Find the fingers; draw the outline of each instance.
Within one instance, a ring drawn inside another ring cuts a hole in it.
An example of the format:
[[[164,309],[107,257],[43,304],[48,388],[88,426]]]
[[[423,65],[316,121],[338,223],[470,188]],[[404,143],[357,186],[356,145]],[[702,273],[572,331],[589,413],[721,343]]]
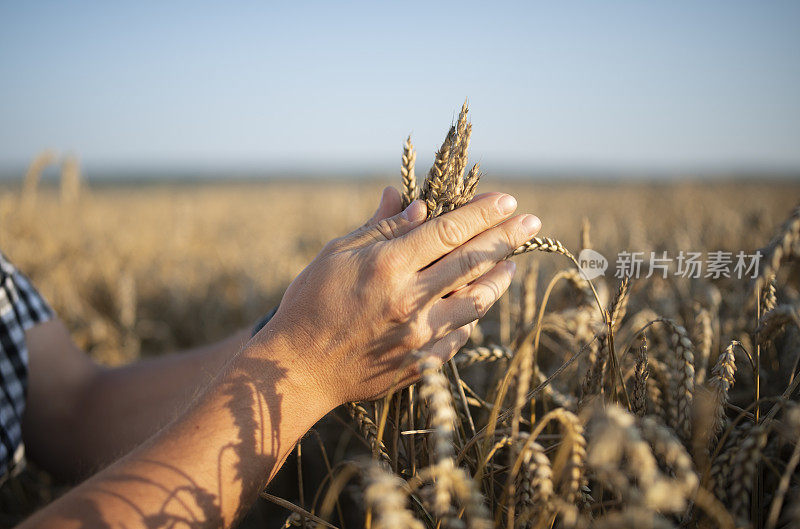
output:
[[[430,350],[430,354],[442,363],[446,362],[456,354],[459,349],[465,345],[477,322],[474,321],[458,328],[434,343]]]
[[[445,329],[450,328],[458,328],[483,317],[489,309],[501,296],[508,288],[514,275],[517,266],[511,261],[502,261],[473,283],[459,290],[448,297],[437,301],[431,309],[430,318],[434,324]]]
[[[421,269],[468,241],[476,235],[501,222],[510,216],[516,208],[516,200],[508,194],[492,193],[482,198],[427,222],[392,242],[396,251],[408,256],[407,263],[417,270]]]
[[[532,215],[518,215],[478,235],[420,273],[418,282],[430,293],[435,293],[442,296],[468,284],[488,271],[499,261],[508,256],[513,250],[538,233],[541,226],[540,220]]]

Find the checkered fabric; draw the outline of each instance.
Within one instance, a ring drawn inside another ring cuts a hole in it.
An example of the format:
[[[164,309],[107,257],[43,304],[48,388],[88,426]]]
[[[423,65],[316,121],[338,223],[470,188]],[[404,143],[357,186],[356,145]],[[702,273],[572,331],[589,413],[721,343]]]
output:
[[[0,482],[1,484],[20,462],[23,456],[21,420],[24,409],[27,384],[28,354],[25,342],[25,331],[36,324],[52,318],[53,314],[52,310],[26,277],[15,268],[0,251]]]

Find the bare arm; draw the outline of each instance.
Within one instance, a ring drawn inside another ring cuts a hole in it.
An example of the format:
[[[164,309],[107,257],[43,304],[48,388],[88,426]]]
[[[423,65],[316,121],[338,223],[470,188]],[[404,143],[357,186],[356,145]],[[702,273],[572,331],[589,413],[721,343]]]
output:
[[[288,288],[275,317],[230,363],[190,408],[138,448],[80,485],[24,523],[24,527],[155,527],[184,522],[195,527],[231,527],[275,473],[296,442],[320,417],[341,403],[380,397],[393,387],[404,386],[419,378],[417,365],[408,351],[417,350],[444,363],[466,341],[474,324],[509,286],[515,267],[502,259],[539,229],[538,219],[527,216],[510,217],[516,203],[506,195],[492,194],[425,224],[425,205],[417,200],[402,214],[390,215],[400,207],[397,192],[385,194],[381,207],[371,222],[347,236],[330,242]]]
[[[29,456],[61,479],[73,479],[87,475],[116,459],[144,441],[177,416],[206,388],[235,353],[239,351],[250,337],[248,331],[239,331],[224,341],[188,351],[145,360],[117,368],[100,367],[74,345],[64,325],[58,319],[30,328],[25,335],[29,353],[29,384],[23,427],[24,440]]]
[[[24,527],[165,527],[177,522],[197,527],[231,526],[241,511],[253,502],[259,489],[275,473],[298,439],[334,405],[313,383],[304,378],[305,370],[290,360],[294,356],[286,341],[276,335],[238,354],[224,372],[186,412],[147,442],[71,491],[24,523]]]

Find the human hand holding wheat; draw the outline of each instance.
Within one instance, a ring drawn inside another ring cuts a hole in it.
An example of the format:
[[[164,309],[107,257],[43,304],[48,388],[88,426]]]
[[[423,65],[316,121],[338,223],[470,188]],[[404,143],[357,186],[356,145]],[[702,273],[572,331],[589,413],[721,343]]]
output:
[[[466,206],[426,222],[427,208],[423,201],[417,200],[400,213],[401,198],[395,189],[386,188],[377,212],[364,226],[341,238],[331,241],[288,288],[274,319],[254,338],[254,348],[277,333],[286,339],[321,396],[331,399],[330,406],[350,401],[376,398],[397,385],[404,386],[419,378],[418,367],[407,354],[413,350],[422,350],[444,362],[465,343],[475,321],[483,315],[509,286],[515,266],[503,258],[538,231],[541,222],[532,215],[511,216],[516,208],[515,198],[501,193],[490,193],[479,197]]]

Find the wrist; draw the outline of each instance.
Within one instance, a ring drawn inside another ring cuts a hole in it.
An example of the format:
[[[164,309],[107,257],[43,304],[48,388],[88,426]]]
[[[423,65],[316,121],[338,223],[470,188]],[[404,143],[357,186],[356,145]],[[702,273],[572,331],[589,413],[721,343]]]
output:
[[[339,405],[337,393],[325,383],[319,365],[311,361],[314,356],[309,349],[297,344],[297,337],[283,331],[273,320],[250,341],[232,363],[232,371],[243,376],[256,387],[275,394],[280,408],[282,422],[290,416],[301,415],[301,422],[309,428],[326,414]]]

